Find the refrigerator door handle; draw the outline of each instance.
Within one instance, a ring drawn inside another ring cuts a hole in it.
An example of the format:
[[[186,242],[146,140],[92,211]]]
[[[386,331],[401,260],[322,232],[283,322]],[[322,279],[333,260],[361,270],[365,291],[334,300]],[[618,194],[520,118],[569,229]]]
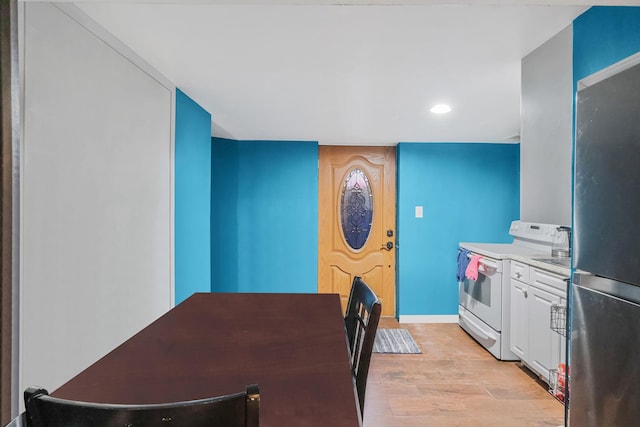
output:
[[[573,276],[573,280],[576,285],[598,292],[638,304],[640,304],[640,287],[635,285],[629,284],[606,278],[601,277],[587,272],[580,271],[576,271]]]

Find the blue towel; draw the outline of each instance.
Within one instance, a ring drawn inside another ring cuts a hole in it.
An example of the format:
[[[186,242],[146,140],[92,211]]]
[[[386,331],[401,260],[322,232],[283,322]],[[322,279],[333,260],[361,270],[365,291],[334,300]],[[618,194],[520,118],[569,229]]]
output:
[[[469,256],[471,252],[467,249],[459,248],[457,260],[457,281],[460,282],[464,281],[467,267],[470,261]]]

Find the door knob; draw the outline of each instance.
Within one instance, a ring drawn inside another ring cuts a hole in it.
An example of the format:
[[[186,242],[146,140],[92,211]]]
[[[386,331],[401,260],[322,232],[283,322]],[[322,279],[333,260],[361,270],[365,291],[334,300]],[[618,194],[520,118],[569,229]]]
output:
[[[386,245],[381,246],[381,249],[384,249],[388,251],[392,250],[394,245],[393,244],[391,241],[388,241],[386,244]]]

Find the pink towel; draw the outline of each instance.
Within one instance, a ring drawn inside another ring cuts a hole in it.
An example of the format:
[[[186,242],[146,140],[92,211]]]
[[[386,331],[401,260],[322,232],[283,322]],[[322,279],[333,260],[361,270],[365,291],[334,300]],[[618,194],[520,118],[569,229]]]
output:
[[[482,256],[477,255],[473,255],[470,260],[466,270],[465,273],[466,277],[471,280],[477,280],[478,276],[478,270],[479,262],[482,258]]]

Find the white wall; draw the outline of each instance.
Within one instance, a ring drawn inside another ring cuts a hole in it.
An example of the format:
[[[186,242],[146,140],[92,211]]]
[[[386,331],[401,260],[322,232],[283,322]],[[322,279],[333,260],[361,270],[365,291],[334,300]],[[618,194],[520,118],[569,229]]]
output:
[[[22,152],[20,339],[19,389],[36,384],[52,391],[169,309],[173,303],[172,252],[172,217],[173,107],[175,88],[154,73],[72,6],[56,6],[50,3],[25,3],[23,24],[24,92],[24,141]]]
[[[521,136],[521,217],[522,221],[570,225],[571,221],[572,128],[572,27],[569,26],[527,56],[522,61]]]

